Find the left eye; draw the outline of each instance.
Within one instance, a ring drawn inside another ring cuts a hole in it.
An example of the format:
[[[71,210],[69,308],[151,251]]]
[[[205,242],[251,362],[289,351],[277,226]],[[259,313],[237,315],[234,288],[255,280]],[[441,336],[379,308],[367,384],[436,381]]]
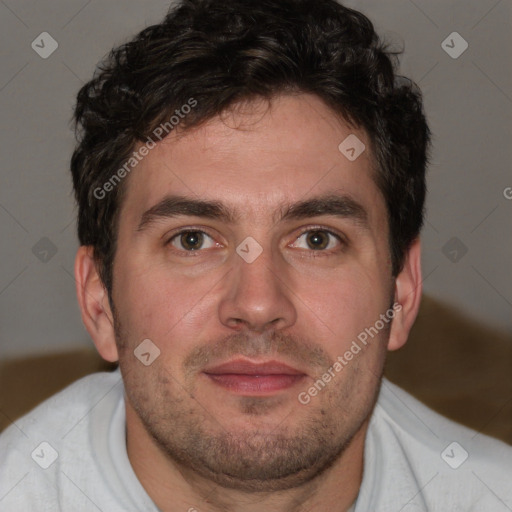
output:
[[[201,231],[182,231],[171,238],[169,242],[170,244],[178,249],[188,251],[193,251],[201,249],[205,249],[213,247],[215,243],[209,235]]]
[[[299,236],[291,246],[304,249],[319,250],[333,249],[340,244],[340,237],[330,231],[324,230],[310,230]]]

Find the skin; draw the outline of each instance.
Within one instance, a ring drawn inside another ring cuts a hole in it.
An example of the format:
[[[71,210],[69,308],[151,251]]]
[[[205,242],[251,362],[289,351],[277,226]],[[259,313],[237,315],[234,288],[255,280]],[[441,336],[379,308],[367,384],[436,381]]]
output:
[[[409,249],[402,272],[393,279],[391,271],[386,205],[373,179],[370,142],[364,131],[349,126],[316,97],[304,94],[242,104],[228,114],[193,129],[169,135],[148,154],[129,177],[121,211],[118,245],[114,263],[113,313],[92,259],[92,247],[79,247],[75,265],[78,297],[84,322],[100,354],[109,361],[119,360],[126,390],[127,450],[134,471],[160,510],[269,511],[347,510],[356,498],[362,480],[364,440],[367,426],[380,386],[386,351],[400,348],[405,342],[418,310],[421,292],[420,250],[418,240]],[[220,387],[202,372],[208,364],[225,362],[239,355],[255,361],[280,360],[306,374],[299,384],[266,396],[246,396]],[[239,217],[231,222],[185,215],[157,220],[138,232],[141,215],[168,194],[218,201],[232,208]],[[350,216],[319,215],[297,220],[274,217],[284,205],[327,194],[348,196],[365,210],[366,224]],[[307,390],[350,347],[353,340],[388,310],[393,301],[401,305],[391,325],[381,331],[305,406],[298,401],[298,393]],[[203,248],[188,252],[174,234],[183,227],[207,232]],[[149,366],[142,365],[132,352],[147,337],[160,349],[160,356]],[[337,148],[350,133],[366,144],[366,150],[352,163]],[[249,264],[235,250],[248,235],[259,243],[263,252]],[[327,247],[313,250],[307,234],[318,230]],[[325,229],[340,235],[341,241],[325,233]]]

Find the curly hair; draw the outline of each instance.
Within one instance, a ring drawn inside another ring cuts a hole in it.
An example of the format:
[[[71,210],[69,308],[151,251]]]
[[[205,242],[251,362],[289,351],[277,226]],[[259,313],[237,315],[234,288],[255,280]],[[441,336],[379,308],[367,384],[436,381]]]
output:
[[[112,50],[98,67],[94,76],[78,93],[74,115],[77,144],[70,163],[78,209],[78,236],[80,244],[93,246],[94,258],[101,279],[111,298],[113,269],[120,208],[127,179],[99,198],[97,192],[130,157],[137,146],[148,139],[156,128],[194,98],[195,106],[180,122],[180,131],[199,125],[241,102],[259,98],[270,99],[279,94],[311,93],[315,95],[353,127],[363,127],[369,138],[373,154],[374,179],[386,202],[390,234],[389,241],[393,275],[397,275],[403,266],[405,253],[419,233],[423,222],[425,193],[425,171],[428,160],[430,133],[423,110],[421,94],[415,83],[396,74],[399,51],[393,51],[379,38],[367,17],[332,0],[183,0],[172,7],[161,23],[142,30],[133,40]]]

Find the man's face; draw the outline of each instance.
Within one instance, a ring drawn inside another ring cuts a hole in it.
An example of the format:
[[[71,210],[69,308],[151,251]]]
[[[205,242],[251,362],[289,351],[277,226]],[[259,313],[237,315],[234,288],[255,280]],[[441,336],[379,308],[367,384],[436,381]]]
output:
[[[370,415],[378,390],[389,331],[381,328],[341,370],[331,370],[331,379],[314,396],[308,391],[349,348],[360,333],[372,326],[391,305],[394,291],[388,241],[387,215],[384,200],[372,178],[369,141],[365,133],[348,127],[314,95],[276,97],[269,111],[266,103],[252,103],[236,113],[161,141],[131,173],[122,206],[114,271],[113,301],[116,309],[116,338],[129,407],[166,454],[173,460],[223,485],[242,489],[269,490],[294,486],[317,475],[339,456]],[[352,162],[337,147],[352,133],[365,143],[367,149]],[[161,351],[159,357],[146,367],[133,352],[147,338]],[[167,197],[175,200],[152,216],[143,214]],[[175,199],[214,202],[219,208],[180,203]]]

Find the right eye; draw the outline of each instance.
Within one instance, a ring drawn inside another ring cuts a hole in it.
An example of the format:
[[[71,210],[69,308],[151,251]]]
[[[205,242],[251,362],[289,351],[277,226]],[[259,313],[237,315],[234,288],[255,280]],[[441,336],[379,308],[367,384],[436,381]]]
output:
[[[178,250],[189,252],[203,249],[207,249],[215,246],[215,243],[211,237],[203,231],[195,230],[184,230],[171,237],[167,243],[169,243]]]

